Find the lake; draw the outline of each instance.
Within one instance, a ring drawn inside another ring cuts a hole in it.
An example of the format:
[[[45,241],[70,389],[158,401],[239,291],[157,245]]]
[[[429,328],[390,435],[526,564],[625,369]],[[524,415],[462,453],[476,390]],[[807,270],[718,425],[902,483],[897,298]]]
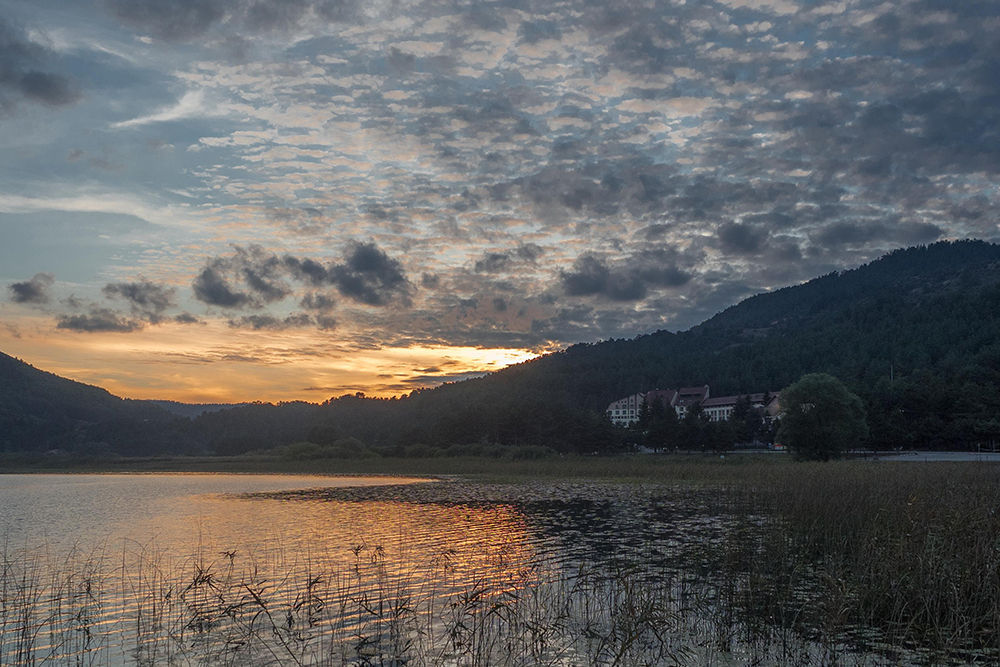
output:
[[[0,475],[0,536],[4,540],[0,585],[0,663],[104,665],[149,664],[511,665],[670,664],[897,664],[911,653],[879,645],[879,636],[859,627],[825,637],[799,622],[815,604],[801,601],[815,583],[805,575],[789,600],[798,599],[795,609],[762,605],[769,585],[739,562],[767,518],[737,511],[719,489],[591,482],[536,482],[511,485],[379,477],[318,477],[287,475],[150,474],[142,475]]]

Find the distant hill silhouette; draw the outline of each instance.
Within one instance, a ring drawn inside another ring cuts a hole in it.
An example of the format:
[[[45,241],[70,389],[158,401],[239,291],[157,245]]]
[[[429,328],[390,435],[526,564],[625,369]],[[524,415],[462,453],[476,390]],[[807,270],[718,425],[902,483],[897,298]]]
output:
[[[898,250],[859,268],[822,276],[803,284],[748,298],[689,330],[677,333],[663,331],[628,339],[582,344],[475,379],[453,383],[390,400],[346,396],[323,403],[252,404],[202,413],[192,419],[180,419],[150,402],[124,401],[98,389],[52,376],[6,356],[0,359],[0,449],[100,446],[124,453],[152,451],[206,451],[236,453],[303,440],[324,444],[352,436],[385,452],[400,452],[421,444],[434,447],[487,443],[548,446],[563,450],[593,451],[615,445],[617,432],[603,419],[603,409],[615,398],[656,388],[709,384],[716,395],[781,389],[808,372],[825,372],[837,376],[866,401],[873,444],[886,447],[958,448],[1000,442],[1000,246],[979,241],[956,241]]]
[[[43,452],[55,449],[90,455],[116,452],[124,454],[146,454],[164,451],[177,447],[177,451],[187,451],[187,426],[175,416],[151,402],[121,399],[101,388],[70,380],[38,369],[16,358],[0,353],[0,451],[26,451]]]

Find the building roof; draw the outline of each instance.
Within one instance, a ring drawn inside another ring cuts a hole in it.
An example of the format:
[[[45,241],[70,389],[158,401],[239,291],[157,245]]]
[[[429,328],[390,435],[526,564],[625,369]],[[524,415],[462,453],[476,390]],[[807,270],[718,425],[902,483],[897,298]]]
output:
[[[702,401],[702,407],[714,407],[735,405],[740,399],[745,397],[749,400],[751,404],[763,404],[767,394],[763,393],[755,393],[751,394],[745,394],[710,398]]]
[[[691,404],[704,401],[709,395],[709,385],[705,385],[697,387],[681,387],[678,391],[677,403],[681,405],[691,405]]]
[[[647,404],[651,404],[655,401],[661,401],[666,406],[671,406],[673,405],[678,392],[676,390],[670,389],[664,390],[658,389],[646,392],[645,399]]]

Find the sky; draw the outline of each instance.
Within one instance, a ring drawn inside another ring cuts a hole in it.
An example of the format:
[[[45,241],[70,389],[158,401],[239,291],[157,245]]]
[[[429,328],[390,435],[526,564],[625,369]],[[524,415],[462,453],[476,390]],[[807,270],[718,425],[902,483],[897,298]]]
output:
[[[732,0],[621,2],[602,0],[396,1],[370,0],[0,0],[0,350],[34,365],[133,398],[166,398],[191,402],[321,400],[347,393],[392,396],[489,371],[573,344],[690,327],[748,296],[868,262],[895,248],[959,238],[1000,239],[997,216],[1000,163],[1000,4],[994,0]]]

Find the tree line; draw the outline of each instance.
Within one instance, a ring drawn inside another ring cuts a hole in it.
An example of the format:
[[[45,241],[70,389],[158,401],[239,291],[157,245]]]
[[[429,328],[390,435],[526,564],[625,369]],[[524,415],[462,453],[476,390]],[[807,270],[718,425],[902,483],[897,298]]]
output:
[[[747,299],[686,332],[656,332],[631,339],[582,344],[478,378],[418,391],[390,400],[349,394],[320,403],[247,404],[186,419],[143,401],[122,401],[97,388],[71,383],[4,357],[0,369],[0,451],[52,449],[130,454],[173,453],[236,454],[306,442],[325,447],[351,437],[368,449],[380,453],[434,452],[465,447],[544,447],[563,452],[615,451],[636,443],[635,435],[612,426],[603,413],[609,403],[621,397],[654,388],[710,384],[716,394],[787,388],[808,373],[824,373],[839,379],[864,405],[868,428],[865,447],[951,449],[1000,446],[1000,246],[977,241],[960,241],[900,250],[862,267]],[[754,437],[739,420],[721,425],[692,421],[673,424],[650,408],[648,446],[712,449]]]

